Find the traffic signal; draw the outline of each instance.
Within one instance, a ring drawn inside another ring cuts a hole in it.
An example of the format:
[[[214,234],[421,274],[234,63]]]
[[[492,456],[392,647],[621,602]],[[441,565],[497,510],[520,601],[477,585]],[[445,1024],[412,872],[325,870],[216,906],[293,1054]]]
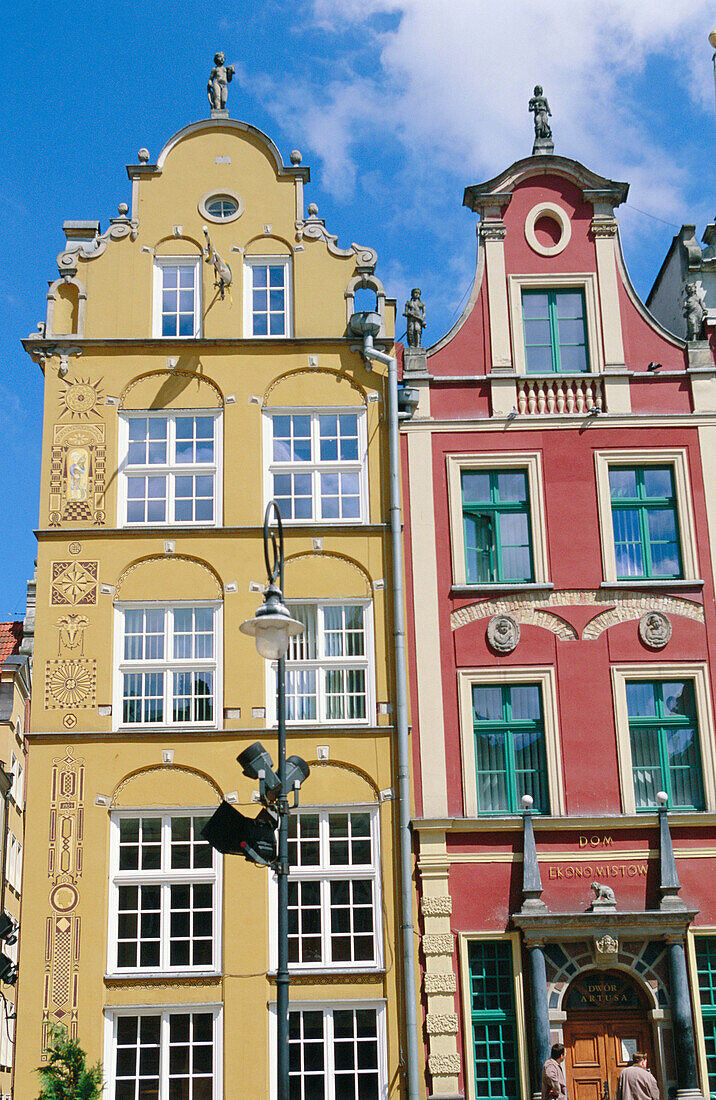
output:
[[[17,923],[4,911],[0,916],[0,942],[11,945],[17,942]],[[4,952],[0,951],[0,981],[12,985],[16,983],[18,976],[18,967]]]
[[[278,814],[266,808],[262,809],[256,818],[246,817],[225,801],[219,806],[202,830],[202,835],[215,849],[224,854],[241,854],[250,862],[267,866],[271,865],[277,858],[277,844],[276,831],[278,823]]]

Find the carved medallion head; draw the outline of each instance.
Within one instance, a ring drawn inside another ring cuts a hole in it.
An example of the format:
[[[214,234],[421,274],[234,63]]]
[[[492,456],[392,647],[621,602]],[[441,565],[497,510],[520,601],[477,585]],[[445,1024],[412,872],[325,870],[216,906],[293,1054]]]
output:
[[[491,648],[498,653],[505,654],[512,652],[516,647],[520,638],[520,629],[518,624],[510,615],[494,615],[490,620],[487,627],[487,640]]]
[[[643,615],[639,622],[639,634],[643,643],[651,649],[662,649],[668,644],[672,633],[672,626],[666,615],[657,611],[650,611]]]

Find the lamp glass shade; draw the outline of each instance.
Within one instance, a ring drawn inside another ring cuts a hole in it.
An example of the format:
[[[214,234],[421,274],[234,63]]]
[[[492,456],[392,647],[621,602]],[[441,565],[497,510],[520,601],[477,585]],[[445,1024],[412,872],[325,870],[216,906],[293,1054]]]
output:
[[[244,633],[254,637],[257,650],[260,656],[267,660],[278,660],[286,655],[290,637],[295,636],[303,632],[303,624],[297,620],[293,620],[289,616],[280,614],[263,614],[242,623],[240,630]]]

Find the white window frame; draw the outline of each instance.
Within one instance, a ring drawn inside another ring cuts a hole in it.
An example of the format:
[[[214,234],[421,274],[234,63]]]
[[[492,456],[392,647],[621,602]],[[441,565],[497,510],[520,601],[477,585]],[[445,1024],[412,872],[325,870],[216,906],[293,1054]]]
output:
[[[221,601],[183,601],[137,602],[126,602],[115,604],[114,636],[114,683],[112,712],[114,730],[164,729],[170,727],[177,731],[220,728],[223,720],[222,700],[223,696],[222,668],[223,662],[223,607]],[[175,659],[171,656],[172,628],[172,611],[176,610],[213,609],[214,656],[210,659]],[[212,671],[214,680],[213,705],[213,720],[209,722],[174,722],[172,718],[173,685],[172,672]],[[164,721],[155,723],[135,722],[125,724],[123,717],[124,673],[164,672]],[[129,610],[161,610],[165,612],[164,633],[164,647],[165,657],[161,660],[124,661],[125,612]]]
[[[301,474],[311,476],[312,514],[310,518],[283,518],[284,526],[322,525],[338,526],[366,524],[369,520],[368,461],[367,444],[367,415],[365,407],[352,406],[287,408],[272,408],[263,412],[264,420],[263,442],[264,458],[264,502],[265,506],[274,496],[274,474]],[[311,420],[311,461],[273,462],[273,419],[278,416],[309,416]],[[320,475],[331,473],[354,473],[358,475],[360,507],[360,516],[347,518],[323,517],[321,513]],[[320,461],[320,422],[318,418],[322,416],[357,415],[358,460]]]
[[[697,550],[687,452],[686,448],[665,449],[636,449],[600,450],[595,452],[596,481],[598,502],[603,572],[605,582],[628,587],[643,585],[651,587],[658,585],[669,587],[679,583],[699,580]],[[683,577],[678,579],[637,577],[618,580],[614,543],[609,471],[612,466],[651,466],[670,466],[673,472]]]
[[[544,500],[544,484],[541,453],[537,452],[522,452],[505,454],[495,452],[487,454],[458,453],[446,455],[452,558],[453,582],[455,586],[489,590],[522,588],[527,584],[547,585],[549,581],[547,536]],[[504,469],[524,471],[527,475],[530,504],[530,529],[534,578],[534,582],[498,582],[486,584],[468,584],[467,575],[462,496],[462,474],[471,470],[492,471]]]
[[[509,686],[534,682],[540,685],[544,725],[546,768],[550,805],[549,817],[563,816],[566,812],[555,669],[551,667],[492,667],[488,668],[461,669],[457,672],[462,758],[464,813],[466,818],[497,819],[500,815],[480,815],[478,807],[476,765],[472,694],[472,685],[488,685]],[[516,815],[505,813],[506,817]]]
[[[172,869],[170,865],[171,818],[190,817],[211,817],[215,808],[202,807],[185,809],[146,808],[117,811],[110,816],[110,855],[107,960],[107,974],[116,977],[172,975],[208,976],[221,974],[222,945],[222,862],[220,854],[212,848],[212,862],[209,868]],[[212,884],[213,890],[212,938],[214,958],[210,966],[189,965],[171,966],[169,959],[170,937],[169,893],[171,885]],[[117,963],[119,886],[159,885],[161,890],[160,945],[160,965],[156,966],[119,967]],[[120,819],[161,818],[160,868],[155,870],[119,870],[120,835]]]
[[[212,1013],[213,1051],[212,1100],[223,1100],[223,1034],[222,1005],[211,1002],[128,1006],[122,1005],[107,1007],[104,1011],[104,1075],[107,1098],[115,1095],[116,1075],[116,1037],[117,1021],[120,1017],[161,1016],[160,1045],[160,1084],[158,1100],[168,1100],[169,1092],[168,1063],[169,1037],[169,1016],[174,1015],[184,1015],[196,1012]]]
[[[389,1093],[387,1051],[386,1005],[384,1000],[362,1000],[347,998],[341,1001],[293,1001],[290,1007],[290,1013],[304,1011],[321,1011],[325,1019],[330,1019],[330,1032],[324,1027],[324,1060],[326,1084],[325,1100],[335,1100],[334,1055],[331,1048],[332,1028],[332,1015],[334,1011],[368,1009],[376,1011],[376,1032],[378,1055],[379,1100],[388,1100]],[[271,1100],[275,1100],[277,1093],[276,1066],[277,1034],[276,1003],[269,1004],[270,1022],[269,1032],[270,1096]]]
[[[157,412],[146,410],[121,413],[118,419],[118,469],[119,473],[117,526],[130,528],[165,527],[192,528],[218,527],[222,525],[223,478],[223,423],[221,410],[192,408]],[[213,507],[213,520],[176,520],[172,519],[175,500],[175,479],[180,476],[209,476],[214,478]],[[176,451],[176,420],[196,417],[211,418],[214,423],[214,461],[210,463],[179,463],[175,461]],[[157,476],[166,478],[166,518],[162,521],[129,521],[127,517],[128,503],[128,479],[132,476]],[[129,465],[129,421],[134,420],[146,420],[151,419],[167,421],[167,462],[162,464],[143,464]]]
[[[165,340],[186,340],[200,338],[202,334],[202,293],[201,256],[154,256],[153,302],[153,337]],[[162,334],[162,311],[164,282],[163,271],[164,267],[191,267],[194,272],[194,314],[193,331],[191,335],[175,336]]]
[[[314,660],[291,661],[291,642],[286,659],[286,675],[295,670],[316,672],[317,713],[314,719],[286,719],[290,727],[320,726],[339,727],[362,727],[376,725],[376,701],[373,602],[364,598],[339,598],[324,600],[298,599],[285,601],[289,609],[297,604],[316,607],[316,642],[323,649],[323,611],[326,607],[347,606],[359,606],[363,608],[364,646],[364,656],[327,657],[321,655]],[[366,718],[328,718],[326,714],[326,696],[323,673],[334,669],[339,670],[359,669],[365,671],[366,699]],[[276,686],[277,662],[267,662],[266,674],[267,726],[277,725],[276,698]]]
[[[281,340],[293,337],[293,293],[292,264],[291,257],[282,254],[278,255],[251,256],[244,258],[244,332],[245,338],[264,340],[270,339]],[[281,334],[255,334],[253,328],[253,268],[267,266],[282,266],[285,271],[285,332]]]
[[[319,815],[319,837],[321,860],[319,866],[291,867],[290,881],[317,881],[321,883],[321,933],[323,961],[289,963],[291,973],[360,973],[380,971],[384,966],[383,941],[380,843],[380,821],[377,804],[332,804],[328,806],[302,806],[297,815]],[[366,962],[328,962],[330,950],[330,882],[369,878],[373,884],[374,959]],[[370,864],[333,865],[327,862],[329,836],[328,831],[330,814],[368,813],[370,820],[372,860]],[[275,970],[278,958],[277,909],[277,879],[271,875],[269,882],[269,943],[271,966]]]
[[[604,358],[599,326],[599,304],[596,272],[586,273],[552,274],[508,274],[508,287],[513,358],[516,374],[527,377],[522,301],[522,290],[553,290],[576,289],[583,291],[585,304],[585,318],[590,370],[574,376],[586,378],[604,372]],[[550,373],[545,377],[572,377],[568,374],[557,375]],[[530,378],[544,377],[538,374],[529,374]]]
[[[637,814],[633,784],[632,761],[626,687],[627,681],[692,680],[694,687],[705,807],[705,811],[687,811],[687,813],[716,812],[716,752],[714,746],[714,722],[708,670],[706,663],[675,663],[620,665],[611,667],[617,748],[623,814]]]

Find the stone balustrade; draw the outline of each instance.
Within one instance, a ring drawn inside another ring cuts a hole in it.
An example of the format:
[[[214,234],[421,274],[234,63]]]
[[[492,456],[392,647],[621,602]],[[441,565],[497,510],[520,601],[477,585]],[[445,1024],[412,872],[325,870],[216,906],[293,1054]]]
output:
[[[604,411],[604,395],[602,379],[593,375],[585,374],[574,377],[563,375],[544,377],[520,377],[517,382],[517,410],[520,415],[587,415],[595,406],[600,412]]]

